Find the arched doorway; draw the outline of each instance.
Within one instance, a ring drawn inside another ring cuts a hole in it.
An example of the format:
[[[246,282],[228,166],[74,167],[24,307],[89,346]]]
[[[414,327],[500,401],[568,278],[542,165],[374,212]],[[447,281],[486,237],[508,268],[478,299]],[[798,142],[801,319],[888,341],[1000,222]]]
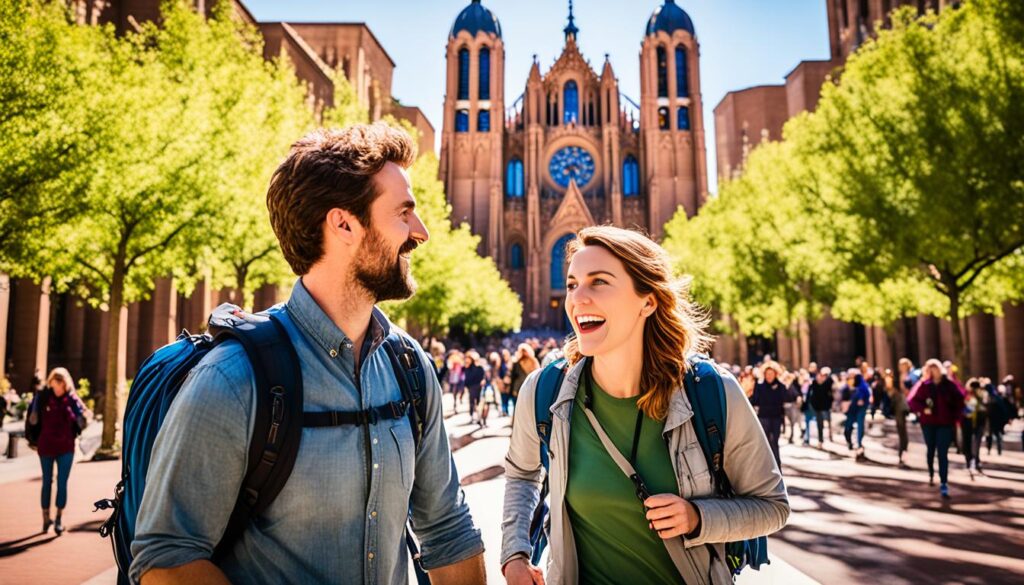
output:
[[[574,237],[574,233],[566,233],[555,242],[551,251],[549,286],[550,297],[549,302],[549,316],[546,322],[551,326],[568,332],[571,326],[564,311],[565,291],[566,246]]]

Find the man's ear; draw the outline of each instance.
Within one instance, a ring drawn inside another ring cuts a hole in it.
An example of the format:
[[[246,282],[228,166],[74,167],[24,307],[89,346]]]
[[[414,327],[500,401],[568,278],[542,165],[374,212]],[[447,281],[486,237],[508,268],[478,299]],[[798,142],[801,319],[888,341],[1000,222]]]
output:
[[[326,235],[336,239],[341,243],[348,245],[354,245],[358,243],[363,228],[354,215],[346,210],[338,208],[333,208],[326,214],[325,229]]]

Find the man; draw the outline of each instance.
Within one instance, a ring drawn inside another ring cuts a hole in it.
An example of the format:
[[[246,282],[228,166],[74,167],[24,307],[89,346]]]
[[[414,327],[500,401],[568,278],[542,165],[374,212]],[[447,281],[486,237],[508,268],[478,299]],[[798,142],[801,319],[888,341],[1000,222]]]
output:
[[[831,378],[831,369],[823,366],[817,373],[809,386],[807,400],[817,422],[818,442],[818,447],[823,448],[823,437],[824,423],[828,422],[830,438],[831,441],[831,412],[833,401],[833,382]],[[809,443],[810,437],[810,429],[808,425],[805,435],[805,443]]]
[[[435,584],[484,583],[483,545],[465,503],[443,425],[439,387],[434,376],[427,376],[426,419],[418,448],[407,416],[367,424],[304,429],[297,460],[286,485],[264,514],[250,522],[231,550],[215,564],[211,556],[227,524],[244,475],[254,409],[252,370],[242,346],[229,341],[213,349],[192,372],[180,391],[157,438],[132,550],[131,578],[147,585],[166,583],[406,583],[409,575],[405,531],[408,516],[422,549],[421,562]],[[414,290],[408,255],[429,236],[417,213],[406,169],[414,160],[414,144],[406,134],[381,124],[354,126],[342,131],[317,131],[298,141],[272,178],[267,197],[270,219],[286,260],[299,277],[286,304],[272,309],[283,322],[300,360],[306,411],[358,411],[401,400],[401,391],[382,343],[394,327],[374,303],[410,297]],[[424,369],[430,359],[419,351]]]

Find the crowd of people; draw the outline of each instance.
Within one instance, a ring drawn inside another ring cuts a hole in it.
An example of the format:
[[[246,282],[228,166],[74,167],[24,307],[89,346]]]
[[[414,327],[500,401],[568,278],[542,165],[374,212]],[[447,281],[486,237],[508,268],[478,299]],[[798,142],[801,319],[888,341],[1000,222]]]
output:
[[[859,460],[864,460],[864,437],[868,423],[888,419],[894,420],[897,433],[897,466],[908,469],[904,459],[909,443],[908,422],[920,424],[926,445],[926,456],[930,483],[934,483],[935,463],[937,459],[941,496],[948,497],[948,451],[952,445],[963,456],[971,478],[982,473],[981,454],[983,445],[989,455],[994,447],[1002,455],[1004,434],[1008,424],[1019,415],[1024,403],[1020,386],[1010,374],[998,384],[988,377],[973,377],[962,383],[955,364],[932,359],[917,369],[909,358],[900,358],[895,373],[891,368],[875,367],[859,358],[855,367],[834,373],[830,368],[813,363],[796,371],[788,371],[767,355],[760,364],[745,367],[724,365],[735,375],[754,406],[777,461],[781,465],[778,445],[788,428],[788,441],[792,444],[799,435],[804,446],[812,446],[812,429],[816,428],[816,446],[822,449],[826,441],[833,442],[832,414],[842,414],[843,436],[848,449]]]
[[[499,347],[493,347],[486,352],[471,348],[465,350],[457,348],[447,349],[440,340],[423,344],[429,348],[434,364],[435,372],[444,392],[452,395],[455,414],[465,405],[473,423],[485,428],[492,409],[498,417],[508,417],[513,415],[520,389],[529,374],[562,356],[562,351],[557,341],[551,336],[542,343],[538,337],[527,337],[517,344],[513,338],[502,340]]]

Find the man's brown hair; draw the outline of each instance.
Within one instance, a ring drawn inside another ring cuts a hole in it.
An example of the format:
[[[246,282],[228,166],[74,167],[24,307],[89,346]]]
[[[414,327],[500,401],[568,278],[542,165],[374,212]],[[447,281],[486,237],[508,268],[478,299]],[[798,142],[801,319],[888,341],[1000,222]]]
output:
[[[293,144],[287,158],[274,173],[267,194],[267,202],[271,223],[285,258],[296,275],[304,275],[323,255],[323,225],[327,212],[336,207],[352,213],[364,228],[370,228],[370,206],[379,194],[373,178],[390,161],[406,169],[415,161],[416,147],[411,138],[405,131],[381,123],[353,125],[341,130],[316,130]]]

